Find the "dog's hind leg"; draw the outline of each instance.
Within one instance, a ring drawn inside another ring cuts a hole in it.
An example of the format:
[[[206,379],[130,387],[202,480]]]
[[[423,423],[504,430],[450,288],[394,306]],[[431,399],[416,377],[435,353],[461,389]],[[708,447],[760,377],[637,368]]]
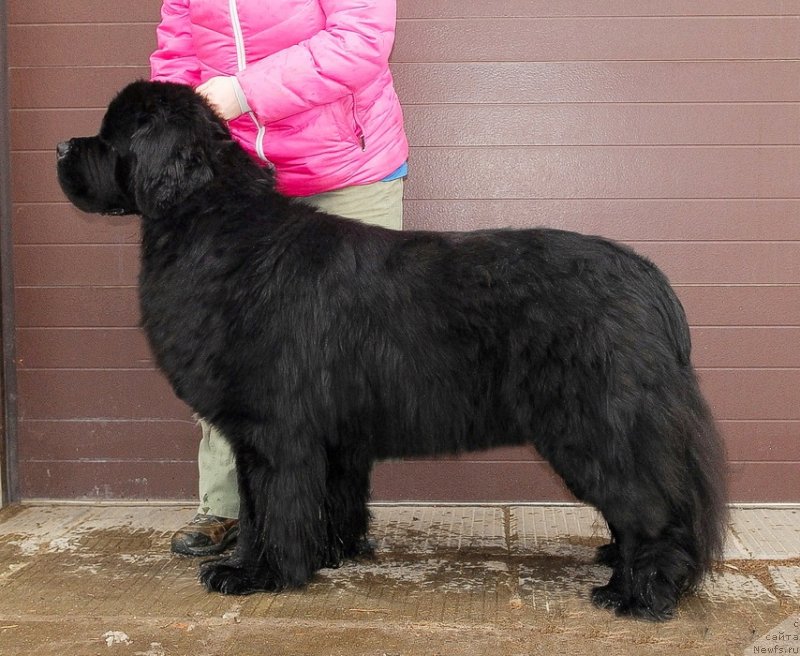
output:
[[[608,584],[594,590],[592,598],[596,605],[614,609],[617,613],[653,620],[670,619],[681,596],[697,587],[720,554],[726,526],[724,454],[712,418],[690,374],[674,385],[666,385],[642,396],[630,422],[609,415],[583,419],[576,412],[563,421],[565,438],[543,441],[541,450],[577,498],[596,506],[612,529],[613,541],[598,552],[600,561],[614,569]]]
[[[236,455],[240,494],[240,532],[236,547],[231,556],[204,563],[200,570],[200,580],[207,589],[228,594],[246,594],[258,591],[271,591],[303,586],[323,562],[327,538],[325,501],[326,457],[322,443],[303,433],[285,434],[276,439],[267,427],[257,427],[247,436],[240,435],[232,440]]]
[[[691,574],[691,560],[670,537],[668,528],[663,529],[660,535],[651,537],[643,532],[643,526],[637,521],[628,524],[618,531],[618,536],[615,542],[616,550],[611,579],[606,585],[595,588],[591,594],[594,605],[615,610],[618,614],[659,621],[671,618],[674,613],[678,600],[686,588],[686,582]]]
[[[661,556],[666,562],[672,549],[667,541],[659,539],[670,521],[670,510],[651,479],[641,477],[637,471],[608,462],[597,452],[590,454],[571,451],[567,465],[557,459],[551,461],[554,467],[563,477],[568,486],[578,498],[595,506],[607,521],[614,540],[598,550],[598,562],[613,569],[609,583],[593,590],[592,601],[597,606],[614,610],[621,615],[628,615],[655,620],[669,619],[682,591],[672,584],[673,580],[687,577],[676,571],[667,577],[661,575],[662,568],[658,561]]]
[[[609,583],[592,591],[592,601],[596,606],[613,609],[619,614],[657,621],[669,619],[673,616],[680,597],[694,586],[698,576],[705,572],[699,570],[696,542],[689,528],[676,516],[655,535],[650,534],[649,527],[637,520],[622,525],[617,542],[617,558],[613,565],[613,572]]]
[[[593,591],[593,600],[598,606],[614,608],[618,613],[653,620],[663,620],[671,617],[681,596],[697,588],[721,554],[726,525],[724,453],[711,416],[691,376],[680,385],[663,387],[646,405],[647,410],[641,412],[625,443],[630,445],[636,466],[623,476],[613,472],[606,479],[604,488],[589,500],[597,506],[614,530],[617,560],[610,562],[614,570],[609,584]]]

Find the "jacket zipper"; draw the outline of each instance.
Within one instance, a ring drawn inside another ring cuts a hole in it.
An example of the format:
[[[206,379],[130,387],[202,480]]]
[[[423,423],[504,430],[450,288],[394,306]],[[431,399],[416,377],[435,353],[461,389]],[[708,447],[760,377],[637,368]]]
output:
[[[239,72],[245,69],[246,61],[243,34],[242,31],[238,13],[238,8],[235,0],[229,0],[229,11],[231,19],[235,42],[237,57],[237,65]]]
[[[240,72],[246,68],[246,57],[243,34],[239,17],[236,0],[229,0],[229,9],[235,42],[237,58],[237,67]],[[253,111],[249,111],[248,114],[258,130],[255,145],[258,157],[264,162],[268,161],[263,150],[263,139],[265,131],[265,126],[261,125]]]

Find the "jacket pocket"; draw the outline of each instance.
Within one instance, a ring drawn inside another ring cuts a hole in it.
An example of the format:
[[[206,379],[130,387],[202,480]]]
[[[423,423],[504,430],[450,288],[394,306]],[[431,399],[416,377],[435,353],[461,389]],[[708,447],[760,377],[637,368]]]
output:
[[[354,95],[350,94],[332,103],[328,106],[331,118],[334,122],[337,128],[340,139],[344,142],[355,144],[364,150],[366,146],[363,128],[359,119],[357,108]]]

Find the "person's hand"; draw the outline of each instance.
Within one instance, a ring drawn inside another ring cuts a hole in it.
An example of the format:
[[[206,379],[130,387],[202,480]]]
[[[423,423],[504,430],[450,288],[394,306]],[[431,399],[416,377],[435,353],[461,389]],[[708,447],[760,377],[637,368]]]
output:
[[[196,88],[196,91],[205,98],[219,116],[225,120],[231,120],[241,115],[243,111],[235,90],[233,78],[226,76],[217,76],[211,78]]]

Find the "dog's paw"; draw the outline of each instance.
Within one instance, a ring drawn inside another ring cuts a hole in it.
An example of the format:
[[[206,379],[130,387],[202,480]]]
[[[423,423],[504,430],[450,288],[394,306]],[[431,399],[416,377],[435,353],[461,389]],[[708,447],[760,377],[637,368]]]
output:
[[[675,606],[670,604],[654,605],[644,603],[639,600],[635,599],[628,603],[617,609],[617,614],[621,616],[627,616],[653,622],[660,622],[667,621],[673,618],[675,614]]]
[[[264,568],[248,565],[233,558],[222,558],[201,564],[199,570],[199,580],[208,591],[231,595],[246,595],[261,591],[275,592],[281,588],[274,577],[269,575]]]
[[[615,587],[608,583],[608,585],[596,587],[592,590],[592,594],[591,598],[594,605],[600,608],[616,610],[623,606],[625,600],[622,595]]]
[[[365,537],[348,545],[341,545],[336,548],[331,547],[323,557],[321,567],[326,568],[337,568],[341,566],[345,560],[375,560],[375,546],[372,541]]]
[[[345,558],[355,559],[374,560],[375,558],[376,547],[374,542],[368,538],[364,537],[350,546],[345,553]]]
[[[626,597],[610,584],[605,586],[593,588],[592,601],[596,607],[612,610],[619,616],[624,616],[651,621],[665,621],[674,617],[675,609],[675,603],[670,600],[662,600],[654,599],[646,600],[636,597]]]
[[[646,601],[637,597],[633,597],[615,609],[616,614],[620,616],[630,617],[653,622],[660,622],[669,620],[674,617],[676,608],[674,603],[668,601],[652,600]]]

